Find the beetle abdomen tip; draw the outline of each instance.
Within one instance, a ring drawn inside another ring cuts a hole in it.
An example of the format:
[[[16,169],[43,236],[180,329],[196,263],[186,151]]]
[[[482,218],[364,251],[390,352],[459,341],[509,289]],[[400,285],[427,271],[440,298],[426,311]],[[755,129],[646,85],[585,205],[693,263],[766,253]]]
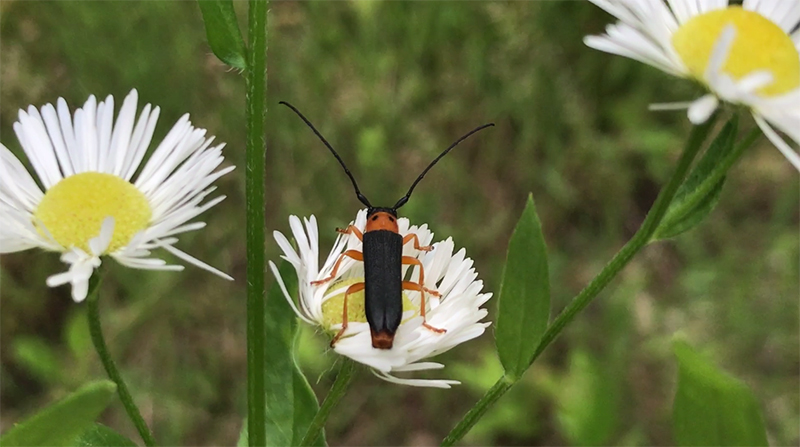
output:
[[[382,349],[391,349],[393,345],[394,335],[385,330],[379,332],[371,331],[371,335],[372,343],[373,348]]]

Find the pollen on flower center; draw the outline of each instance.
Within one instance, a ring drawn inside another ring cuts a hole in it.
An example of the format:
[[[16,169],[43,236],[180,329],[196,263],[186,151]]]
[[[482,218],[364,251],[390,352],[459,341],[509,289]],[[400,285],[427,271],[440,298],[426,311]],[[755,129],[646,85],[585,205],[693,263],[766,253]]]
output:
[[[715,44],[725,28],[732,23],[736,29],[736,34],[726,61],[723,66],[722,70],[737,80],[756,71],[769,71],[773,77],[773,82],[759,89],[758,93],[765,96],[773,96],[780,95],[800,87],[800,56],[789,35],[776,24],[758,13],[745,10],[738,6],[732,6],[727,8],[712,11],[693,17],[679,28],[672,37],[673,46],[692,76],[704,82],[704,74]]]
[[[67,248],[76,247],[90,253],[88,245],[89,240],[99,235],[102,222],[109,216],[114,217],[114,230],[112,239],[106,252],[112,252],[125,246],[136,233],[146,228],[151,219],[152,211],[146,198],[134,185],[115,175],[95,172],[84,172],[63,179],[48,190],[34,213],[36,226],[40,221],[53,238],[62,246]]]
[[[344,297],[346,291],[349,286],[359,282],[363,282],[363,278],[353,278],[346,280],[339,280],[330,285],[328,291],[338,291],[336,295],[332,296],[322,303],[323,320],[322,326],[330,331],[333,325],[338,325],[342,324]],[[365,311],[365,295],[364,290],[348,295],[347,311],[348,313],[348,322],[367,322]],[[410,310],[419,311],[418,306],[411,302],[405,293],[403,293],[403,312]]]

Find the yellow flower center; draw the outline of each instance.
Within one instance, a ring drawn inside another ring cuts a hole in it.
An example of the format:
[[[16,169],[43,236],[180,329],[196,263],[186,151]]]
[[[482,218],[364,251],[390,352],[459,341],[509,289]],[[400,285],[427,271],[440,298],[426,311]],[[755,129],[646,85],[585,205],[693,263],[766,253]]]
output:
[[[112,252],[125,246],[136,233],[146,228],[152,216],[152,211],[146,197],[132,184],[114,175],[95,172],[85,172],[65,178],[49,189],[41,201],[34,215],[60,245],[67,248],[76,247],[90,253],[88,244],[89,240],[98,236],[104,219],[110,216],[114,218],[114,227],[113,236],[106,253]]]
[[[732,6],[725,9],[716,10],[693,17],[679,28],[672,37],[672,44],[693,77],[703,82],[706,68],[715,45],[723,30],[729,25],[733,25],[737,31],[726,61],[721,70],[737,80],[756,71],[767,71],[772,74],[773,82],[757,90],[762,96],[777,96],[795,89],[800,85],[800,56],[790,37],[778,25],[756,12],[744,10],[739,6]]]
[[[363,278],[354,278],[347,280],[340,280],[333,283],[328,290],[339,290],[340,292],[330,298],[322,304],[323,322],[323,328],[330,329],[333,325],[342,324],[343,309],[345,292],[350,285],[360,282],[363,282]],[[364,290],[348,295],[347,309],[349,322],[367,322],[365,311],[365,295]],[[403,293],[403,312],[412,310],[418,313],[418,306],[411,302],[405,293]]]

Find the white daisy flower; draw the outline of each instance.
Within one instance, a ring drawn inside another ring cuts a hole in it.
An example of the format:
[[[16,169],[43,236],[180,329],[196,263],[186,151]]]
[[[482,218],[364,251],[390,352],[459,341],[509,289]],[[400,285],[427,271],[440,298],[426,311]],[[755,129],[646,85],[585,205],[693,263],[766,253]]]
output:
[[[745,0],[741,6],[728,4],[728,0],[664,0],[588,0],[618,18],[619,22],[607,27],[606,34],[586,37],[584,41],[589,47],[638,60],[675,76],[694,79],[706,86],[711,92],[691,102],[657,105],[652,108],[688,108],[688,117],[693,124],[704,123],[723,101],[748,107],[758,125],[769,139],[799,171],[800,156],[776,131],[781,132],[800,145],[800,12],[800,0]]]
[[[5,145],[0,144],[0,253],[18,252],[36,247],[62,253],[61,260],[69,265],[69,270],[46,278],[50,288],[71,282],[73,299],[78,303],[86,298],[89,278],[101,262],[101,256],[108,255],[127,267],[157,270],[183,270],[182,265],[167,265],[164,260],[150,257],[151,249],[162,248],[183,260],[230,280],[230,276],[175,248],[179,234],[204,228],[205,222],[186,223],[222,201],[226,196],[220,196],[201,204],[216,188],[210,184],[235,168],[231,166],[215,171],[223,163],[222,144],[210,148],[213,138],[205,138],[206,130],[192,127],[187,114],[180,118],[142,167],[142,162],[151,141],[160,110],[147,103],[136,121],[138,93],[134,89],[125,99],[114,123],[114,98],[109,96],[98,104],[93,95],[72,115],[64,98],[59,98],[55,107],[49,103],[39,110],[32,106],[19,112],[19,120],[13,124],[16,135],[36,174],[35,180]]]
[[[420,312],[421,294],[417,291],[404,290],[403,295],[403,319],[395,334],[392,349],[375,349],[372,345],[370,328],[365,315],[363,291],[349,295],[347,309],[348,326],[339,338],[334,337],[333,349],[338,353],[371,367],[378,377],[391,382],[408,385],[447,388],[460,382],[452,380],[431,380],[400,378],[393,374],[397,373],[444,368],[442,364],[423,360],[447,351],[460,343],[478,337],[490,323],[480,322],[488,313],[480,307],[491,297],[492,293],[481,293],[484,284],[478,279],[471,259],[466,257],[464,248],[454,253],[454,242],[449,238],[433,245],[430,251],[416,249],[413,243],[404,244],[403,255],[420,259],[424,272],[424,287],[432,291],[425,296],[425,322]],[[318,326],[333,336],[342,330],[344,294],[349,286],[364,281],[364,264],[345,255],[333,279],[322,284],[314,284],[331,276],[337,261],[345,250],[362,251],[362,241],[354,234],[340,235],[323,265],[319,267],[318,229],[316,220],[313,215],[302,223],[298,217],[290,216],[290,226],[298,248],[294,249],[287,238],[278,231],[274,231],[274,238],[284,253],[282,257],[295,267],[299,282],[297,303],[290,295],[274,263],[270,262],[270,266],[286,297],[300,319],[310,324]],[[426,226],[410,226],[407,218],[398,218],[397,222],[400,236],[416,234],[420,245],[424,247],[432,241],[433,235]],[[363,233],[366,225],[367,209],[359,211],[352,225]],[[408,279],[412,282],[419,282],[419,268],[415,268]],[[408,267],[404,265],[403,276],[406,277]]]

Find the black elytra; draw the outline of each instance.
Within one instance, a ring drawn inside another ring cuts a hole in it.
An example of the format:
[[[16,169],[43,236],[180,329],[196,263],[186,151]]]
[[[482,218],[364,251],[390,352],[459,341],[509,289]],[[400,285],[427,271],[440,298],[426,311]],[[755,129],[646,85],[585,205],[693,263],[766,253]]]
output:
[[[402,315],[402,263],[402,235],[388,230],[374,230],[363,233],[363,252],[365,276],[365,312],[372,334],[386,334],[393,337],[400,324]]]

